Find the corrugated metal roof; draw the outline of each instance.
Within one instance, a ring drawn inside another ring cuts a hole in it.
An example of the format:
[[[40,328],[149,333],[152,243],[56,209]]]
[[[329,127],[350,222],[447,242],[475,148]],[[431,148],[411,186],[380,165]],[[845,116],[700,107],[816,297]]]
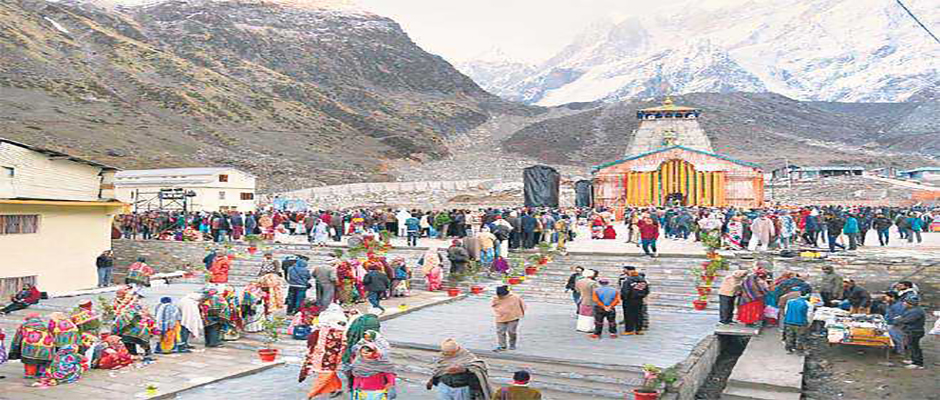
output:
[[[753,168],[760,169],[760,165],[739,160],[718,154],[691,148],[679,145],[668,147],[666,147],[629,157],[613,161],[596,166],[592,168],[592,172],[628,161],[634,160],[654,154],[675,149],[680,149],[698,153],[710,156],[738,164]]]
[[[932,171],[940,171],[940,167],[920,167],[922,168],[917,168],[909,170],[899,171],[897,172],[900,174],[906,174],[919,172]]]
[[[114,177],[119,178],[146,177],[169,176],[182,176],[205,175],[211,175],[233,171],[236,171],[251,176],[250,174],[231,167],[196,167],[192,168],[174,168],[158,169],[136,170],[127,170],[118,172]]]
[[[40,153],[53,157],[59,157],[66,160],[100,168],[108,170],[118,170],[118,168],[111,166],[73,156],[68,154],[53,150],[22,143],[0,137],[0,143],[6,143],[31,150]]]

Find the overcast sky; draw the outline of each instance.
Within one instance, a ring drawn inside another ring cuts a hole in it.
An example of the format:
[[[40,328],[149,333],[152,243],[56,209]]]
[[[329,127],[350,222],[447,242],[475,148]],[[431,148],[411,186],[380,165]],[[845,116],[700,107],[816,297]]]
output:
[[[689,0],[357,0],[360,5],[368,10],[391,18],[399,22],[411,37],[424,49],[453,61],[459,61],[472,58],[497,46],[513,57],[527,61],[543,61],[565,46],[576,35],[592,22],[607,17],[618,20]],[[717,0],[723,3],[728,0]]]

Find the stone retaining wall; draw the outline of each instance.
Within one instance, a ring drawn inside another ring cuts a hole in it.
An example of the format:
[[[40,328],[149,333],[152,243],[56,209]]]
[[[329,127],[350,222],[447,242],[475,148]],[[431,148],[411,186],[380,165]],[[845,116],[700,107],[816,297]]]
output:
[[[704,384],[712,370],[717,360],[721,350],[720,342],[717,336],[713,335],[709,335],[700,341],[687,358],[676,366],[681,379],[675,386],[675,390],[662,398],[665,400],[693,400],[700,387]]]

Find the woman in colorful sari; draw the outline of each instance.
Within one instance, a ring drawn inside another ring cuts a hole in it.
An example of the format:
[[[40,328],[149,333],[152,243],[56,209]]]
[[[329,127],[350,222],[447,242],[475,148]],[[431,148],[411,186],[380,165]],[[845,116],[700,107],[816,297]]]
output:
[[[362,340],[371,341],[365,338],[368,336],[373,341],[376,337],[375,333],[380,332],[380,320],[376,314],[360,314],[350,317],[345,334],[347,341],[347,346],[342,358],[342,361],[346,366],[350,365],[354,355],[354,349]],[[370,331],[373,332],[367,335]]]
[[[241,306],[245,332],[254,333],[260,332],[264,329],[263,324],[266,318],[265,305],[265,298],[269,295],[262,290],[257,282],[252,282],[247,285],[243,291]]]
[[[155,308],[155,317],[156,327],[159,331],[161,335],[157,346],[157,353],[164,354],[169,354],[178,350],[177,346],[180,340],[182,314],[179,307],[172,303],[172,299],[168,297],[163,297],[160,304]]]
[[[218,347],[222,345],[222,330],[224,321],[230,313],[227,309],[228,305],[223,296],[215,289],[209,289],[205,294],[205,296],[200,305],[200,310],[204,323],[205,345],[207,348]]]
[[[302,383],[311,372],[317,374],[316,381],[308,394],[309,399],[328,394],[334,395],[342,392],[342,382],[337,374],[342,364],[342,358],[346,345],[345,329],[346,317],[341,307],[335,303],[330,305],[328,309],[320,315],[318,329],[314,331],[308,336],[307,343],[308,350],[301,368],[298,381]]]
[[[387,351],[383,352],[375,343],[366,343],[357,347],[355,359],[351,365],[352,383],[352,400],[388,400],[395,388],[396,378],[396,369],[390,360]]]
[[[356,298],[352,292],[356,290],[352,267],[350,263],[346,261],[338,261],[334,262],[337,278],[336,292],[335,296],[338,302],[343,305],[349,305],[353,304]]]
[[[44,376],[33,386],[39,386],[48,387],[63,384],[73,383],[79,380],[83,374],[89,369],[89,362],[83,355],[79,353],[76,346],[69,345],[58,350],[52,362],[45,372]]]
[[[38,314],[30,314],[16,332],[10,346],[9,359],[14,360],[21,360],[24,367],[25,378],[39,378],[43,376],[47,367],[53,359],[55,354],[55,337],[49,333],[47,324],[42,321]]]
[[[436,291],[441,288],[443,279],[443,271],[441,267],[441,258],[438,252],[438,248],[431,246],[425,253],[420,263],[422,266],[422,272],[424,273],[427,284],[428,291]]]
[[[77,327],[66,314],[59,312],[50,313],[50,320],[48,329],[55,339],[55,346],[57,350],[65,347],[72,346],[77,348],[80,342],[80,333]]]
[[[274,273],[270,273],[263,276],[257,281],[258,285],[265,294],[263,297],[266,316],[285,308],[286,295],[284,293],[283,287],[286,286],[286,281],[280,276]]]
[[[240,331],[243,327],[243,322],[241,313],[240,302],[234,287],[227,284],[222,294],[227,304],[228,314],[224,316],[223,321],[222,336],[222,340],[227,341],[234,341],[240,339],[241,336]]]
[[[591,235],[592,239],[604,239],[604,232],[606,225],[603,218],[600,214],[595,214],[591,224]]]
[[[758,271],[748,275],[741,284],[741,293],[739,298],[738,313],[737,317],[739,321],[749,326],[752,326],[763,319],[765,305],[764,300],[768,290],[765,282],[766,274]]]
[[[104,346],[101,353],[100,359],[96,367],[100,369],[115,370],[133,364],[133,359],[119,336],[113,335],[108,335],[103,338]]]
[[[144,351],[144,356],[147,360],[151,354],[151,348],[150,341],[154,328],[154,322],[151,316],[142,308],[136,295],[126,287],[118,291],[115,300],[115,304],[114,308],[116,317],[115,321],[112,327],[112,334],[121,336],[123,342],[127,348],[131,355],[137,355],[137,346],[140,346]]]
[[[725,242],[731,250],[741,250],[744,248],[742,244],[744,229],[741,216],[735,215],[727,225],[727,232],[725,235]]]
[[[83,300],[73,311],[71,317],[72,322],[77,326],[81,336],[81,351],[85,351],[98,341],[101,325],[100,317],[93,309],[93,304],[91,300]]]

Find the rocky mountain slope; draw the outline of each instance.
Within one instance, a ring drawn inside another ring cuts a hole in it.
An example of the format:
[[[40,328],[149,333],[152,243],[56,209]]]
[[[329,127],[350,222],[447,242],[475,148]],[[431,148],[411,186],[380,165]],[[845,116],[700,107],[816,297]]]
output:
[[[266,186],[276,182],[281,189],[330,183],[383,179],[387,161],[401,159],[424,161],[448,156],[447,137],[462,134],[499,115],[534,115],[544,110],[508,103],[486,92],[439,57],[424,52],[390,19],[359,11],[317,6],[326,1],[169,1],[143,7],[107,9],[79,1],[8,0],[0,3],[0,136],[54,148],[126,168],[211,165],[232,165],[256,173]]]
[[[870,167],[883,166],[912,167],[938,164],[940,129],[935,125],[921,129],[908,129],[921,119],[918,110],[937,107],[937,102],[860,104],[804,102],[773,94],[735,93],[731,94],[698,93],[675,97],[676,104],[699,107],[704,111],[700,122],[711,140],[716,152],[762,165],[767,170],[782,166],[786,163],[801,165],[849,164]],[[502,149],[549,163],[587,167],[623,157],[633,132],[638,126],[636,109],[658,105],[659,100],[621,102],[538,122],[516,132],[503,141]]]
[[[802,100],[853,102],[894,102],[906,100],[919,91],[940,82],[940,48],[895,2],[876,0],[740,0],[701,2],[692,0],[661,11],[621,21],[600,21],[589,27],[556,55],[529,73],[531,66],[485,62],[460,63],[460,69],[489,90],[506,98],[547,106],[599,100],[618,101],[667,94],[702,92],[771,92]],[[940,26],[940,9],[930,0],[910,0],[905,3],[929,26]],[[514,81],[505,78],[520,74],[529,76]]]

